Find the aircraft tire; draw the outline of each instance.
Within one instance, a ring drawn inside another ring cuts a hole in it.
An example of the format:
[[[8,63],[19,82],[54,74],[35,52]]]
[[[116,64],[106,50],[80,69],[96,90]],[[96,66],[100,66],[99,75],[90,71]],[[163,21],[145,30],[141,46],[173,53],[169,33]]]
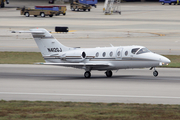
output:
[[[105,73],[107,77],[112,77],[112,71],[111,70],[107,70]]]
[[[155,70],[153,73],[153,74],[156,78],[158,75],[158,71]]]
[[[90,9],[87,10],[90,12]]]
[[[85,79],[86,78],[90,78],[91,77],[91,73],[88,71],[87,70],[84,74]]]
[[[25,14],[26,17],[29,17],[29,13],[27,11]]]

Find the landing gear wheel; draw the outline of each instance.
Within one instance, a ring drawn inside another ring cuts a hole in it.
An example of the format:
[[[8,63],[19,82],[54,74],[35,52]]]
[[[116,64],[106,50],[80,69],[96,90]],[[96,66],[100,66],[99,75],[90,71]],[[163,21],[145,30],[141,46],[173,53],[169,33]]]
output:
[[[26,17],[29,17],[29,13],[27,11],[25,14]]]
[[[88,71],[87,70],[84,74],[85,79],[86,78],[90,78],[91,77],[91,73]]]
[[[90,11],[90,9],[87,10]]]
[[[171,3],[168,4],[171,5]]]
[[[158,71],[155,70],[153,73],[153,74],[156,78],[158,75]]]
[[[43,11],[42,13],[40,13],[41,18],[42,17],[45,17],[45,15]]]
[[[107,77],[112,77],[112,71],[111,70],[107,70],[105,73]]]

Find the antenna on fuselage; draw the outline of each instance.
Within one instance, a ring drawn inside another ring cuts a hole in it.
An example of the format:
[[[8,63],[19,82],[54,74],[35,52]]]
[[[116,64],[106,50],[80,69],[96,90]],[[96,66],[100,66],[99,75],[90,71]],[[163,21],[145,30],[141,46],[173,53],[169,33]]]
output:
[[[111,47],[115,47],[111,44],[110,43]]]

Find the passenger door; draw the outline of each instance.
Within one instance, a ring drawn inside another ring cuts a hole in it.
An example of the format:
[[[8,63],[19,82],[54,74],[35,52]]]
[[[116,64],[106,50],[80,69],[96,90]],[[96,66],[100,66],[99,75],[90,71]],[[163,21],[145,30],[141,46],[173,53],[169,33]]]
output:
[[[118,48],[116,51],[116,59],[118,60],[122,60],[122,58],[123,48]]]

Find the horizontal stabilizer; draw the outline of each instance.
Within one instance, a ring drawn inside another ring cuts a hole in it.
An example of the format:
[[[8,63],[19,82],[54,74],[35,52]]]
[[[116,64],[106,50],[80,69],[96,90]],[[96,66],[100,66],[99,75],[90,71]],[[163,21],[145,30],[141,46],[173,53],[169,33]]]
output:
[[[12,31],[12,33],[28,33],[41,34],[46,33],[43,31]]]

